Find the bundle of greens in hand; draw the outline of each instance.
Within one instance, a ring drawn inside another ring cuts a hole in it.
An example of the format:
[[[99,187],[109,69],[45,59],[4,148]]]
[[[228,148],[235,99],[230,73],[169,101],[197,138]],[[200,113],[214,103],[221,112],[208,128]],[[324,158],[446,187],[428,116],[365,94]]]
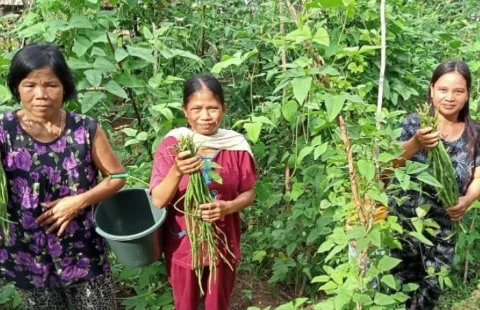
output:
[[[192,269],[194,270],[198,280],[201,294],[204,295],[202,284],[202,279],[204,268],[204,260],[205,258],[210,269],[208,284],[209,291],[212,283],[216,278],[216,266],[219,259],[223,260],[233,271],[233,268],[225,255],[234,256],[229,247],[225,233],[214,223],[204,221],[200,216],[200,210],[199,205],[213,202],[214,201],[201,171],[197,171],[189,175],[189,181],[184,195],[175,203],[175,207],[183,199],[184,209],[179,211],[184,213],[187,233],[191,245],[192,257]],[[177,152],[189,151],[192,156],[197,156],[200,146],[195,145],[193,135],[187,135],[179,138],[176,148]],[[211,169],[208,169],[208,176],[217,183],[222,183],[221,176]],[[202,166],[207,167],[216,168],[220,167],[216,163],[212,162],[203,161]],[[223,253],[221,249],[226,249]]]
[[[437,146],[428,150],[427,155],[427,164],[431,165],[433,175],[442,186],[442,187],[438,189],[438,198],[446,209],[457,205],[459,197],[459,191],[455,174],[455,170],[449,155],[441,139],[437,145]],[[433,108],[427,103],[426,103],[417,110],[420,117],[421,128],[431,127],[432,131],[436,131],[438,127],[438,109],[434,109],[433,116],[431,112]]]

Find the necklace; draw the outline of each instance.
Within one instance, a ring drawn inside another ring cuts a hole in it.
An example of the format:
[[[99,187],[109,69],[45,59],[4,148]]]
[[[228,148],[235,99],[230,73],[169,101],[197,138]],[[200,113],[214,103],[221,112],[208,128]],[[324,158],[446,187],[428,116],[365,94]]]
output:
[[[58,131],[56,134],[51,126],[49,130],[48,128],[47,131],[50,135],[54,136],[54,139],[58,138],[62,134],[65,121],[65,119],[64,114],[62,110],[60,110],[58,122]],[[25,113],[22,119],[24,124],[25,124],[31,134],[34,134],[34,122],[28,117],[27,113]],[[47,128],[44,127],[43,126],[42,131]]]

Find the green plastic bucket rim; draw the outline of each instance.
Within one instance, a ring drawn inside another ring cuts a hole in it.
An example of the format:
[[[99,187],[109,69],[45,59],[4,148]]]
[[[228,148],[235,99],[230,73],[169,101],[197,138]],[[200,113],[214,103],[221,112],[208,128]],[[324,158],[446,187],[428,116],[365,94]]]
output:
[[[141,232],[135,234],[125,235],[113,235],[105,231],[98,226],[96,222],[96,215],[98,211],[99,205],[103,202],[100,202],[95,209],[94,218],[94,222],[96,227],[95,229],[98,234],[103,237],[109,240],[118,241],[131,241],[140,239],[146,236],[151,234],[161,226],[164,222],[166,218],[166,210],[167,209],[163,208],[163,214],[160,219],[147,229]],[[155,207],[151,204],[151,200],[150,195],[148,189],[142,188],[130,188],[126,189],[119,190],[115,195],[116,195],[122,192],[144,190],[151,207]]]

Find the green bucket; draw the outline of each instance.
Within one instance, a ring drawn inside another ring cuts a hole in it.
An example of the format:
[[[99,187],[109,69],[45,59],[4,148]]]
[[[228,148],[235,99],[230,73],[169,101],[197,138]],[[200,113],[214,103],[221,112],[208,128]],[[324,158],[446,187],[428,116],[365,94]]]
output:
[[[147,189],[133,188],[121,190],[106,200],[99,203],[96,208],[94,215],[94,219],[96,226],[96,232],[105,239],[121,264],[131,267],[138,267],[147,265],[159,260],[161,253],[161,244],[160,227],[166,218],[166,212],[165,208],[158,208],[154,207]]]

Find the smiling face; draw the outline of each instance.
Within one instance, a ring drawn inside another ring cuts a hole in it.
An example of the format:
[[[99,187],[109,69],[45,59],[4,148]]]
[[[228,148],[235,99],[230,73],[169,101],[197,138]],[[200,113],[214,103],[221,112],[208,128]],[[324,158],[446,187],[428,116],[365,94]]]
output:
[[[464,107],[469,97],[467,83],[464,77],[460,73],[453,71],[442,75],[434,84],[430,85],[430,92],[433,103],[435,107],[438,107],[439,111],[444,117],[453,119],[454,120],[458,120],[458,116],[460,112]]]
[[[18,86],[18,93],[22,104],[27,112],[36,117],[44,118],[56,114],[63,104],[64,94],[64,89],[60,80],[49,66],[33,71],[22,80],[20,82]]]
[[[186,105],[185,105],[183,110],[186,118],[192,130],[197,133],[204,135],[211,135],[216,133],[223,119],[225,108],[209,88],[203,87],[202,89],[191,94]]]

